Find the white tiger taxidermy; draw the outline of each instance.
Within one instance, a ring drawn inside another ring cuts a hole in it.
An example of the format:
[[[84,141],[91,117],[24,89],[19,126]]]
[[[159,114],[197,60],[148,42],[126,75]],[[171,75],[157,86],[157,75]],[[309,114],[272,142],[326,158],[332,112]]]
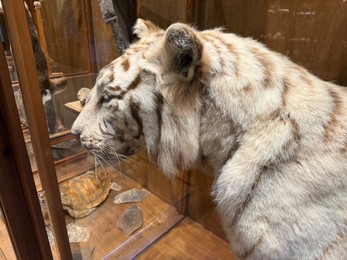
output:
[[[132,154],[146,147],[150,156],[154,158],[167,176],[174,178],[178,171],[188,169],[199,163],[205,163],[211,166],[216,175],[212,193],[232,250],[242,259],[347,259],[347,92],[344,88],[321,80],[279,53],[273,52],[254,40],[223,32],[217,29],[200,31],[181,23],[173,24],[165,31],[146,21],[139,19],[134,27],[134,32],[139,38],[124,54],[102,69],[83,109],[73,125],[72,132],[79,136],[82,145],[96,154],[110,159]]]

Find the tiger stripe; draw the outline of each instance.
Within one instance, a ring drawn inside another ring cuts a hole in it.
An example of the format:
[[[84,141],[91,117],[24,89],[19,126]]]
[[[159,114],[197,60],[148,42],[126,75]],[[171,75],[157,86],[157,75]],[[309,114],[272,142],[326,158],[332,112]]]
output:
[[[206,41],[212,44],[217,53],[218,61],[218,67],[222,69],[224,68],[225,66],[225,62],[222,54],[221,47],[223,45],[218,44],[218,43],[214,37],[209,34],[203,34],[202,38]],[[223,73],[223,71],[222,70],[218,73]]]
[[[314,84],[312,80],[311,81],[311,76],[306,69],[302,68],[303,67],[296,65],[298,66],[294,66],[296,71],[299,71],[299,75],[301,80],[307,84],[305,85],[309,87],[312,88]]]
[[[135,79],[135,80],[131,82],[127,89],[127,91],[134,90],[136,88],[137,88],[141,81],[141,77],[139,74]]]
[[[255,55],[256,59],[260,62],[262,69],[263,67],[264,73],[264,78],[263,80],[264,84],[263,84],[265,89],[266,88],[272,87],[276,84],[273,83],[274,79],[273,80],[274,76],[272,72],[274,69],[275,65],[268,56],[270,56],[268,54],[256,47],[251,47],[251,52]]]
[[[333,250],[338,247],[342,248],[346,248],[347,239],[347,236],[345,235],[339,234],[336,240],[332,241],[323,251],[322,255],[318,258],[316,258],[320,260],[331,259],[335,259],[330,255]],[[338,259],[337,257],[336,259]],[[345,250],[347,251],[346,249]]]
[[[121,142],[125,142],[125,136],[124,138],[125,133],[126,132],[122,129],[118,127],[117,126],[115,130],[116,132],[116,138]]]
[[[235,58],[235,62],[233,62],[233,65],[236,77],[238,78],[240,73],[239,74],[238,62],[239,58],[236,51],[234,46],[230,43],[226,42],[225,40],[217,35],[210,32],[205,33],[200,36],[207,42],[211,43],[215,49],[216,50],[219,64],[218,65],[222,70],[218,73],[226,73],[224,69],[225,68],[230,68],[226,66],[227,63],[225,58],[223,57],[228,57],[228,54]],[[223,52],[224,48],[228,52]]]
[[[138,126],[137,134],[134,137],[134,138],[139,139],[143,134],[143,125],[141,116],[139,114],[140,109],[140,105],[139,103],[134,101],[133,98],[130,98],[129,100],[129,104],[131,115],[136,122]]]
[[[248,194],[246,198],[243,203],[239,206],[235,213],[231,222],[231,226],[234,226],[239,220],[242,216],[243,213],[248,206],[249,204],[252,200],[256,191],[261,178],[264,173],[267,169],[269,167],[264,166],[262,170],[258,173],[258,175],[254,181]]]
[[[250,258],[254,252],[256,248],[260,246],[262,243],[264,239],[265,235],[264,233],[256,242],[252,247],[242,254],[237,256],[241,259],[243,259]]]
[[[228,42],[218,35],[215,37],[227,48],[229,52],[235,59],[234,66],[236,78],[239,78],[240,76],[240,69],[238,65],[240,61],[240,56],[235,45],[229,42]],[[225,55],[224,53],[222,56]]]
[[[291,85],[290,81],[288,77],[284,77],[283,81],[282,96],[282,107],[285,108],[286,108],[287,104],[287,97],[289,90],[291,86]]]
[[[125,72],[129,70],[130,65],[129,58],[125,58],[121,63],[121,65],[123,68]]]
[[[137,88],[141,82],[141,78],[139,74],[130,84],[124,91],[120,86],[116,86],[108,85],[105,87],[104,92],[111,96],[111,100],[115,98],[119,100],[123,99],[124,97],[128,92]]]
[[[340,99],[339,95],[336,93],[331,89],[329,89],[329,95],[330,95],[332,99],[333,109],[331,113],[330,114],[330,118],[328,122],[324,125],[324,132],[323,137],[324,135],[324,141],[328,142],[329,141],[331,140],[331,136],[333,133],[335,128],[339,126],[339,121],[338,123],[337,117],[341,115],[342,113],[342,102]]]

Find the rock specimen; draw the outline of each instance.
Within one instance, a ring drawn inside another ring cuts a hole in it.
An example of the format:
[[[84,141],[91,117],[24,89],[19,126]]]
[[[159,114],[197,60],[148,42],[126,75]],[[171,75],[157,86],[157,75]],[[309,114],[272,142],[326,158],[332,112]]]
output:
[[[114,182],[111,182],[111,190],[117,191],[121,191],[122,189],[122,185],[121,187],[118,183]]]
[[[70,244],[71,243],[87,242],[89,240],[91,233],[89,229],[83,226],[76,223],[71,223],[67,225],[67,230]]]
[[[138,202],[143,201],[146,196],[148,195],[148,191],[144,189],[138,189],[134,188],[134,189],[129,190],[116,195],[113,202],[116,204],[120,204],[134,202]]]
[[[126,236],[130,235],[132,233],[143,225],[143,217],[141,208],[136,205],[132,207],[126,210],[126,211],[119,221],[117,225],[118,228],[122,229],[122,230]]]
[[[89,239],[91,235],[91,233],[89,229],[83,226],[76,223],[71,223],[67,225],[67,231],[70,244],[71,243],[87,242]],[[52,230],[50,226],[48,225],[46,225],[46,230],[48,237],[49,242],[50,244],[54,244],[54,238]]]

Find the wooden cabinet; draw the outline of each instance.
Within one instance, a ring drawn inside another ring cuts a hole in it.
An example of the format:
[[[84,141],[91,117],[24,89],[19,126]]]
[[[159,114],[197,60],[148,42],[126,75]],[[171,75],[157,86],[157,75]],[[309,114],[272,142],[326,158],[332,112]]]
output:
[[[48,257],[52,252],[54,258],[70,259],[71,253],[80,253],[91,248],[95,259],[139,256],[144,259],[158,255],[162,257],[174,257],[175,253],[191,257],[191,250],[201,250],[195,254],[201,258],[209,256],[222,257],[231,254],[210,194],[214,178],[196,170],[181,172],[175,183],[167,179],[144,151],[118,163],[100,165],[93,156],[79,146],[70,131],[73,122],[77,116],[80,108],[76,104],[78,90],[83,87],[91,88],[100,69],[119,55],[110,27],[103,20],[97,0],[69,0],[43,1],[41,9],[42,23],[47,44],[48,55],[52,60],[52,72],[62,72],[68,81],[65,88],[54,96],[54,111],[60,127],[54,134],[48,135],[37,79],[22,0],[4,1],[5,20],[1,17],[0,24],[4,36],[5,50],[0,49],[2,62],[5,63],[7,53],[8,71],[2,63],[0,68],[2,89],[12,90],[21,89],[27,122],[21,125],[9,115],[16,114],[14,103],[7,102],[12,98],[8,92],[1,92],[2,129],[6,129],[1,135],[3,158],[9,158],[6,152],[15,151],[13,158],[0,161],[8,163],[0,168],[12,173],[7,175],[1,173],[1,204],[4,209],[7,220],[0,223],[0,257],[10,258],[21,255],[40,253],[37,259]],[[223,27],[228,31],[257,39],[271,48],[288,56],[325,80],[333,80],[342,85],[347,85],[347,32],[344,28],[347,21],[347,1],[309,1],[275,0],[266,1],[238,0],[207,1],[187,0],[137,0],[137,16],[150,20],[165,29],[173,22],[192,22],[199,29]],[[143,209],[143,225],[130,236],[125,236],[116,225],[129,205],[116,206],[112,199],[120,192],[112,190],[107,198],[94,213],[76,221],[65,213],[60,201],[59,184],[95,169],[106,172],[126,190],[134,188],[145,188],[149,193],[146,199],[138,204]],[[48,195],[49,224],[54,232],[56,241],[55,245],[49,244],[42,216],[36,194],[43,189]],[[70,223],[76,223],[88,228],[93,233],[87,242],[69,243],[66,226]],[[23,214],[27,220],[22,226],[17,226],[18,214]],[[22,238],[21,229],[28,227],[28,239]],[[18,200],[22,208],[16,206],[11,210],[9,205]],[[26,0],[34,13],[33,0]],[[199,249],[196,240],[205,247]],[[28,242],[35,250],[25,247]],[[5,222],[10,233],[6,235]],[[10,44],[14,57],[10,56]],[[16,143],[14,132],[19,137]],[[11,174],[16,177],[9,181]],[[11,189],[17,185],[16,192]]]

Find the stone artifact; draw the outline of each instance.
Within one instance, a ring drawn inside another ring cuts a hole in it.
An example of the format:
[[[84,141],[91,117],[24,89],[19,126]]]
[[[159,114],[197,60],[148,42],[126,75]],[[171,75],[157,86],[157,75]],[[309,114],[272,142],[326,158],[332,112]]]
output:
[[[121,186],[117,183],[116,182],[112,182],[111,185],[111,190],[117,191],[121,191],[122,190],[122,186]]]
[[[129,235],[139,228],[142,227],[143,223],[143,217],[141,208],[139,206],[135,205],[127,210],[126,211],[117,224],[117,227],[121,229],[127,237]]]
[[[71,223],[67,225],[67,231],[70,244],[71,243],[87,242],[89,239],[91,235],[91,233],[89,229],[83,226],[76,223]],[[46,230],[48,238],[50,244],[54,244],[54,238],[52,230],[50,225],[46,225]]]
[[[59,186],[60,190],[63,207],[69,214],[71,216],[75,218],[80,218],[84,217],[88,215],[95,210],[97,206],[105,200],[109,194],[111,186],[110,178],[108,174],[99,175],[89,170],[87,173],[76,178],[62,182]]]
[[[91,233],[89,229],[79,224],[75,223],[69,223],[67,226],[67,231],[69,239],[69,242],[72,243],[87,242],[89,239],[91,235]]]
[[[120,204],[134,202],[139,202],[143,201],[146,196],[148,195],[148,191],[144,189],[138,189],[134,188],[134,189],[129,190],[116,195],[113,202],[116,204]]]

